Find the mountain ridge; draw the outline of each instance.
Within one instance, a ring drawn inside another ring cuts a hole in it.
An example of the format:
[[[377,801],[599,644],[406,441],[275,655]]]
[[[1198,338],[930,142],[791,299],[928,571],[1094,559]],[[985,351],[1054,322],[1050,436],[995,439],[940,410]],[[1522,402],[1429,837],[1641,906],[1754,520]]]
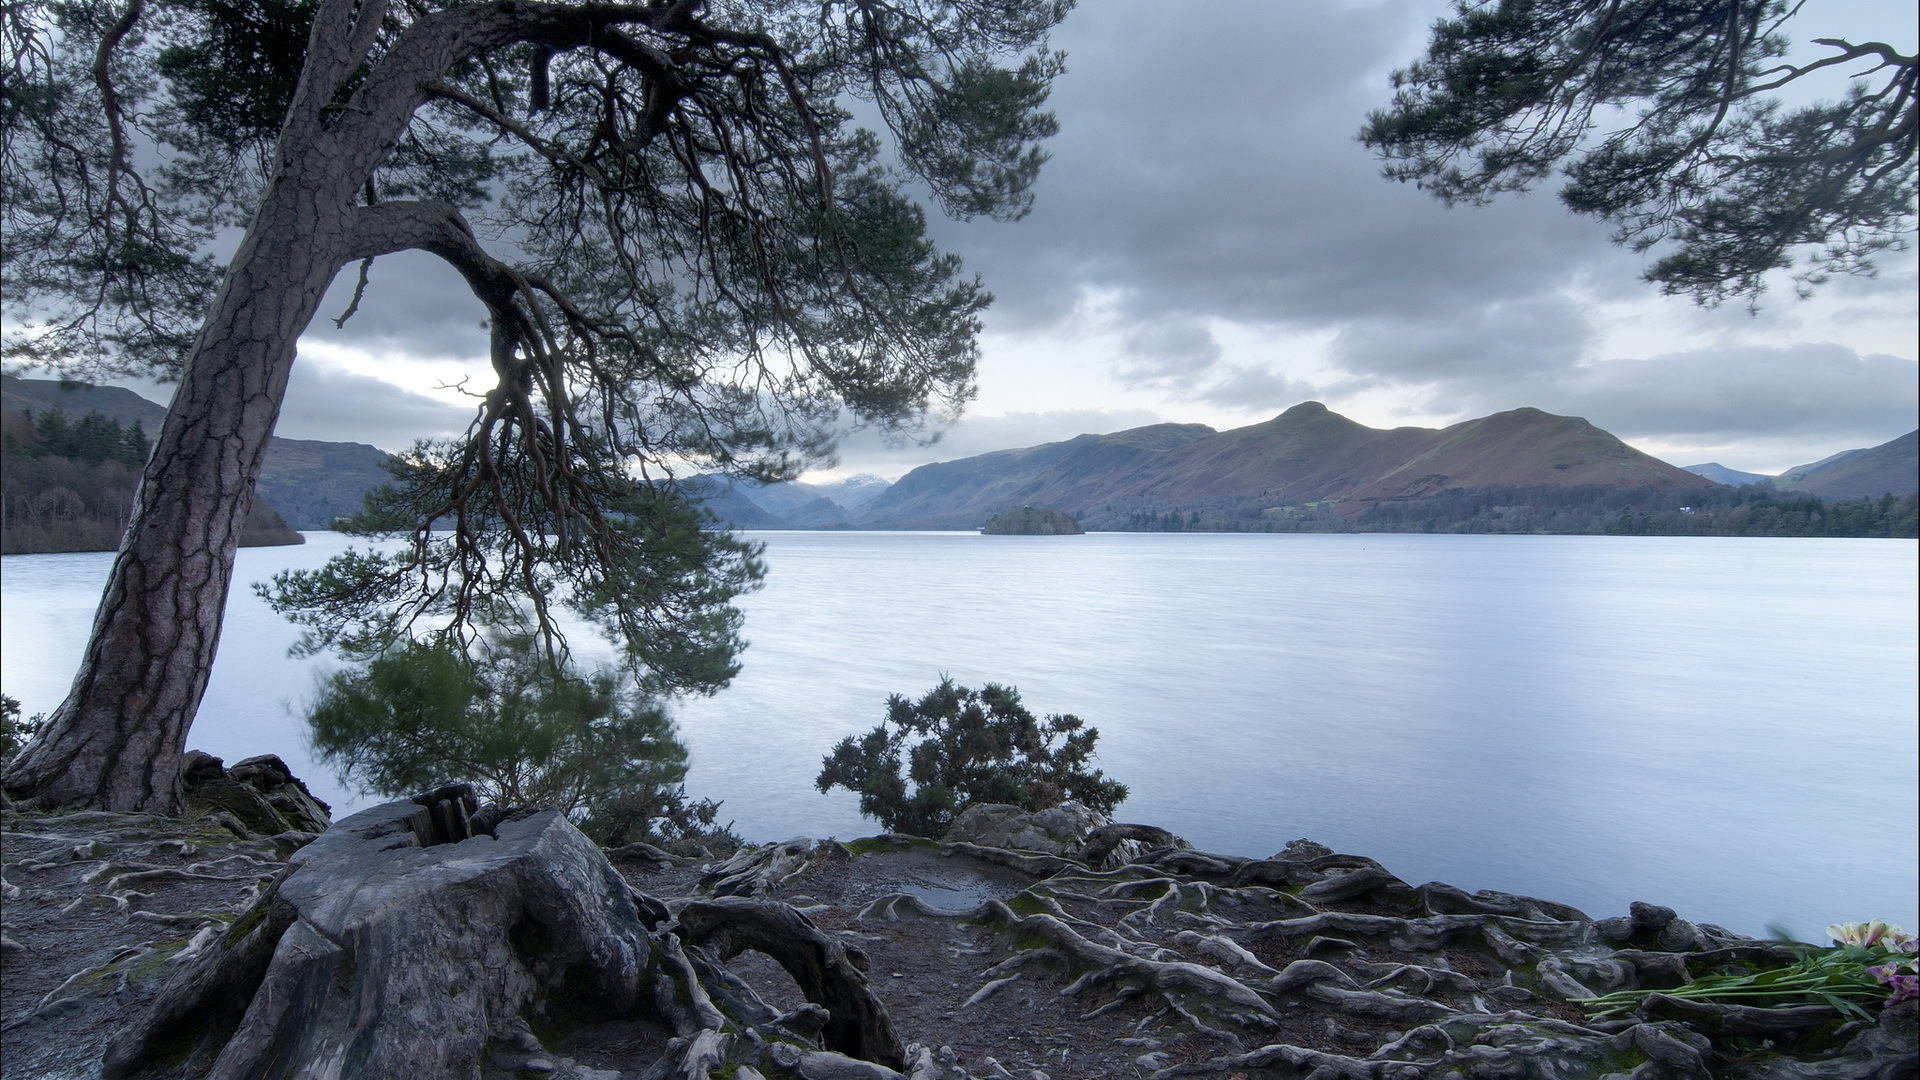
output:
[[[1532,408],[1510,410],[1440,428],[1370,428],[1315,402],[1303,402],[1266,421],[1220,432],[1201,425],[1161,425],[987,454],[915,468],[856,515],[855,523],[869,528],[970,527],[989,515],[1025,505],[1047,505],[1082,515],[1109,503],[1175,509],[1212,500],[1267,500],[1272,507],[1327,504],[1342,518],[1385,503],[1413,500],[1456,488],[1538,485],[1672,488],[1713,487],[1713,482],[1636,450],[1582,418],[1560,416]]]

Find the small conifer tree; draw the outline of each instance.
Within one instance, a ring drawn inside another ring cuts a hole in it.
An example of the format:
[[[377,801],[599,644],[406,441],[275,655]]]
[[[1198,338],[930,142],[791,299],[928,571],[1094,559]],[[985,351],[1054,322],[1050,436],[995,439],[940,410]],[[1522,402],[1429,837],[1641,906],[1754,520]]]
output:
[[[898,694],[889,698],[886,720],[862,738],[846,737],[825,758],[815,786],[824,794],[837,785],[860,794],[859,810],[891,831],[933,837],[945,835],[957,814],[972,803],[1006,803],[1037,811],[1072,799],[1106,815],[1128,796],[1126,786],[1089,767],[1099,732],[1075,716],[1058,713],[1038,719],[1022,705],[1017,689],[989,683],[977,691],[945,678],[916,703]]]
[[[467,649],[446,641],[411,641],[326,679],[308,717],[313,745],[323,761],[341,769],[341,780],[370,793],[401,797],[457,781],[472,784],[481,800],[505,806],[543,806],[559,809],[597,841],[612,846],[639,839],[684,849],[696,843],[734,847],[738,840],[713,824],[717,803],[689,801],[683,787],[688,755],[662,705],[611,671],[582,674],[544,649],[536,636],[494,632]]]

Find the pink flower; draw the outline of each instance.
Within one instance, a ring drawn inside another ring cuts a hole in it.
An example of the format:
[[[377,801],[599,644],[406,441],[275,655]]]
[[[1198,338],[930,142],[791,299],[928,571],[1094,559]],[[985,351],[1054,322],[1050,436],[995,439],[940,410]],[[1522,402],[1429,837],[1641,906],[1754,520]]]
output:
[[[1889,1006],[1920,997],[1920,975],[1901,973],[1898,962],[1892,962],[1878,967],[1868,968],[1868,972],[1891,989],[1892,993],[1887,1002]]]

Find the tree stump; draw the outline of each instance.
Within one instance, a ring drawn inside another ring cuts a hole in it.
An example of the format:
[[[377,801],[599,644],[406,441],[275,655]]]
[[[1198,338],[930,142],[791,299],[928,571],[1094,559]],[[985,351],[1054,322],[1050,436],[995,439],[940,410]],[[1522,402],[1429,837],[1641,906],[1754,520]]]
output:
[[[479,813],[469,790],[457,788],[361,811],[301,850],[256,906],[165,989],[144,1021],[109,1043],[103,1075],[113,1078],[184,1077],[242,1080],[288,1077],[476,1077],[492,1053],[544,1051],[533,1032],[636,1020],[658,1032],[653,1058],[622,1066],[693,1078],[744,1068],[766,1069],[778,1057],[817,1052],[818,1016],[802,1017],[790,1027],[698,946],[686,945],[663,905],[631,890],[598,848],[556,811]],[[857,1021],[891,1036],[884,1012],[850,965],[832,964],[808,970],[819,995],[881,1011]],[[700,935],[723,935],[732,912],[722,906],[702,909]],[[899,1044],[863,1043],[896,1068],[902,1063]],[[767,916],[754,904],[742,936],[755,939]]]

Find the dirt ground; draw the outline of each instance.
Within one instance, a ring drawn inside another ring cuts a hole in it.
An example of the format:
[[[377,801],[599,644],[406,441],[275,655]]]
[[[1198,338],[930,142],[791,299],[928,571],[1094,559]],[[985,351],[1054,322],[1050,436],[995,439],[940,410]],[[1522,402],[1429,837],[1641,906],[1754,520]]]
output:
[[[1498,924],[1518,932],[1575,933],[1584,944],[1569,950],[1543,936],[1526,945],[1475,915],[1432,915],[1442,894],[1413,890],[1368,861],[1329,855],[1309,886],[1249,883],[1248,872],[1293,874],[1301,863],[1236,861],[1229,876],[1218,858],[1191,852],[1105,871],[985,849],[879,839],[818,846],[759,897],[789,903],[857,953],[901,1040],[934,1049],[940,1062],[978,1080],[1170,1080],[1186,1067],[1227,1078],[1428,1075],[1410,1060],[1435,1038],[1485,1058],[1493,1075],[1534,1075],[1521,1058],[1570,1048],[1620,1058],[1567,1064],[1566,1075],[1599,1075],[1632,1063],[1641,1043],[1701,1064],[1693,1076],[1803,1075],[1741,1069],[1698,1036],[1629,1019],[1595,1022],[1567,1000],[1619,962],[1593,946],[1593,922],[1568,908],[1494,894],[1451,893],[1446,903],[1531,904],[1530,914]],[[0,872],[6,892],[0,946],[0,1076],[7,1080],[90,1078],[107,1038],[139,1015],[183,960],[210,946],[281,870],[299,836],[245,840],[209,823],[105,814],[7,815],[0,822]],[[546,1047],[559,1063],[521,1055],[501,1075],[637,1079],[659,1055],[664,1035],[641,1021]],[[708,895],[715,863],[615,862],[632,887],[668,904]],[[727,965],[777,1010],[804,1004],[793,979],[764,956],[747,951]],[[1221,996],[1222,985],[1262,987],[1252,1015]],[[1415,941],[1422,926],[1478,918],[1478,929]],[[1070,958],[1074,947],[1109,950],[1100,964]],[[1042,921],[1073,940],[1046,940]],[[1742,1043],[1765,1058],[1771,1044]],[[1109,978],[1135,960],[1131,976]],[[1534,1050],[1514,1041],[1540,1037]]]

